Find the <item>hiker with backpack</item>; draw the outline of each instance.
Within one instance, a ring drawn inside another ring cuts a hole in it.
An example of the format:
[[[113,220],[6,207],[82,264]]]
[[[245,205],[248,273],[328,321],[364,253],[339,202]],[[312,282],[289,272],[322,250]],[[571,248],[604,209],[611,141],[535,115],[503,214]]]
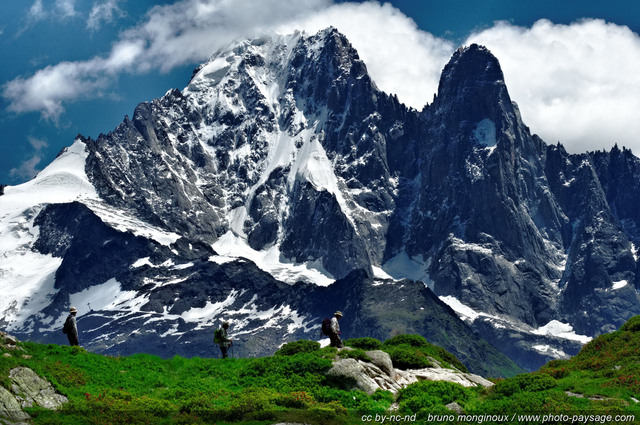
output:
[[[330,337],[330,347],[343,348],[343,344],[340,335],[340,327],[338,321],[343,315],[341,311],[336,311],[331,319],[324,319],[322,323],[322,333]]]
[[[76,319],[77,309],[74,307],[70,307],[69,314],[64,324],[63,328],[63,332],[67,335],[69,342],[70,346],[79,346],[78,332],[77,328]]]
[[[228,337],[227,331],[229,327],[229,322],[225,321],[220,328],[216,329],[214,333],[214,341],[219,347],[221,351],[222,357],[224,359],[228,358],[227,354],[228,350],[233,344],[233,340]]]

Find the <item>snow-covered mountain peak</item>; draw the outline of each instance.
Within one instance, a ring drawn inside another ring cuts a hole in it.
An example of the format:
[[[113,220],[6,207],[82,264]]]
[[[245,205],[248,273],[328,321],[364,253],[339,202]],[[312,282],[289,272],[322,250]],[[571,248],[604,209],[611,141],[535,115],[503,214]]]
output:
[[[329,28],[316,34],[269,35],[235,42],[198,68],[186,87],[141,105],[113,131],[95,140],[80,138],[31,183],[6,189],[0,200],[0,288],[12,288],[7,302],[0,302],[1,321],[22,332],[51,335],[70,303],[79,303],[94,347],[143,346],[169,337],[173,345],[185,335],[200,337],[200,348],[211,342],[205,330],[226,314],[240,333],[263,336],[275,346],[278,338],[311,337],[314,318],[347,304],[368,318],[352,322],[385,339],[390,332],[406,332],[408,316],[428,321],[414,301],[434,296],[421,284],[402,282],[403,277],[422,280],[438,295],[480,315],[470,325],[500,346],[513,347],[513,331],[540,346],[556,344],[548,332],[539,335],[531,331],[555,320],[588,337],[626,319],[624,312],[640,312],[636,248],[639,244],[640,164],[636,158],[619,152],[575,155],[548,146],[530,134],[508,94],[498,60],[485,48],[473,45],[459,50],[444,70],[436,102],[419,113],[377,89],[354,48],[335,28]],[[518,345],[517,354],[536,361],[544,357]],[[396,315],[400,328],[370,318]],[[361,299],[364,282],[376,290],[375,298]],[[582,312],[595,307],[599,314],[585,318]],[[265,351],[265,347],[247,347],[246,353]],[[410,286],[424,290],[416,300]],[[394,292],[393,304],[379,304]],[[373,283],[367,276],[378,276],[386,281]],[[576,348],[560,344],[564,353]]]

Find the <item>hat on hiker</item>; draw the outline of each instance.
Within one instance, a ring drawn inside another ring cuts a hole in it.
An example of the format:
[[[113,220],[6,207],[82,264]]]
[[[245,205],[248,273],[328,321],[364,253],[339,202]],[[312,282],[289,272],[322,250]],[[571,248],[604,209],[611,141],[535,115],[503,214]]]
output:
[[[70,307],[70,310],[69,308],[70,313],[74,313],[78,311],[77,310],[75,307]]]
[[[343,315],[341,311],[336,311],[334,314],[334,316],[337,316],[342,317]]]
[[[229,327],[229,323],[228,321],[224,321],[222,324],[223,327]]]

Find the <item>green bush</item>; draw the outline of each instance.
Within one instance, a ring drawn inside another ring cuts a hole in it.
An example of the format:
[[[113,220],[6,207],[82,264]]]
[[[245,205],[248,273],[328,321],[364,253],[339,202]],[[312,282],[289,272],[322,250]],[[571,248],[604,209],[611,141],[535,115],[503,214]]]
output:
[[[371,358],[366,354],[364,350],[360,349],[356,348],[358,349],[353,349],[351,350],[345,349],[341,351],[338,355],[342,358],[351,358],[364,361],[367,362],[371,362]]]
[[[384,350],[390,355],[394,367],[401,369],[419,369],[429,367],[433,366],[432,365],[427,356],[423,351],[418,348],[406,344],[402,345],[388,347]]]
[[[79,387],[85,385],[88,380],[87,374],[81,369],[72,367],[69,365],[58,361],[56,362],[45,365],[45,371],[56,381],[61,385],[67,387]]]
[[[636,315],[636,316],[631,317],[628,321],[621,326],[620,330],[623,331],[636,332],[640,331],[640,315]]]
[[[423,417],[425,412],[430,412],[442,410],[445,405],[455,401],[462,405],[469,397],[469,392],[461,385],[444,381],[422,381],[410,385],[400,391],[397,400],[399,404],[399,412],[403,415],[408,415],[416,413],[419,417]]]
[[[381,341],[374,338],[368,337],[358,338],[349,339],[345,341],[345,345],[355,348],[366,350],[375,350],[380,349],[382,345]]]
[[[430,343],[423,337],[419,335],[398,335],[385,341],[380,348],[390,354],[395,366],[397,362],[399,368],[419,368],[432,366],[425,357],[431,357],[441,363],[443,367],[454,367],[463,372],[467,372],[466,367],[452,354],[443,348]],[[409,351],[414,354],[409,354],[406,349],[414,349]],[[402,346],[403,350],[397,348]],[[426,359],[419,359],[422,357]]]
[[[307,408],[316,403],[312,396],[308,392],[304,391],[296,391],[281,395],[274,401],[277,405],[290,408],[296,408],[300,409]]]
[[[547,374],[539,373],[533,373],[518,375],[512,378],[501,381],[492,387],[495,395],[502,397],[509,397],[517,393],[524,392],[537,392],[551,389],[557,386],[557,381],[552,377]]]
[[[247,388],[240,393],[231,404],[231,410],[235,412],[240,418],[249,413],[266,410],[271,410],[275,405],[276,400],[279,396],[274,390],[265,388]]]
[[[281,356],[289,356],[294,355],[300,353],[304,353],[316,351],[320,350],[320,345],[317,341],[303,340],[299,340],[284,344],[275,354]]]
[[[419,335],[415,335],[404,334],[395,336],[390,339],[386,340],[383,344],[384,347],[396,346],[401,345],[409,345],[413,347],[425,347],[430,345],[426,339]]]

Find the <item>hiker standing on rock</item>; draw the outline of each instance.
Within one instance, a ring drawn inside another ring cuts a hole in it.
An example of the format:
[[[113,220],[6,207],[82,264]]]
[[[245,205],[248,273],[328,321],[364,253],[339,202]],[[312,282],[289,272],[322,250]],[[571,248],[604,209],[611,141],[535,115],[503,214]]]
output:
[[[77,310],[75,307],[71,307],[69,311],[70,312],[64,324],[63,328],[63,332],[67,335],[69,342],[70,346],[79,346],[78,332],[77,328],[76,319]]]
[[[226,321],[222,323],[221,328],[217,329],[214,333],[214,341],[219,347],[221,351],[222,357],[224,359],[228,358],[227,354],[229,347],[233,345],[232,339],[228,337],[227,331],[229,327],[229,322]]]
[[[330,336],[330,347],[343,348],[343,343],[340,337],[340,327],[338,322],[342,317],[343,315],[341,311],[336,311],[333,318],[331,320],[329,338]]]

